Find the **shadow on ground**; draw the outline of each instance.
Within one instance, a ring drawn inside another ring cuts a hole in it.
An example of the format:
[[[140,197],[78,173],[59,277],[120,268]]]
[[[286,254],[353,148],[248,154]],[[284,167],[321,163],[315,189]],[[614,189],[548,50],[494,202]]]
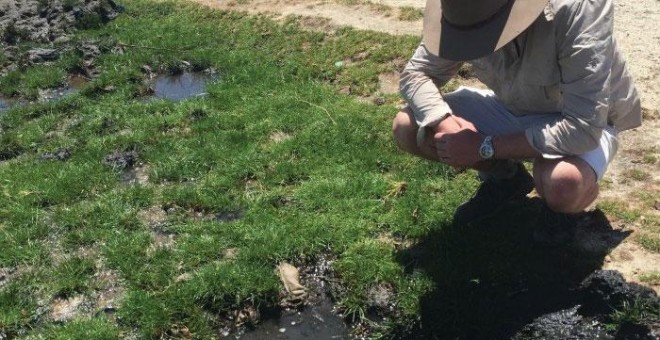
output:
[[[641,324],[636,328],[608,326],[610,313],[628,299],[649,299],[656,306],[660,306],[654,292],[637,285],[626,283],[617,272],[600,270],[605,256],[630,233],[613,229],[602,212],[598,210],[580,216],[580,231],[572,244],[559,247],[540,246],[533,241],[533,227],[541,222],[538,220],[540,205],[537,199],[507,207],[504,212],[478,225],[466,227],[443,226],[436,229],[417,245],[399,252],[396,256],[408,272],[422,271],[433,279],[436,288],[421,298],[421,321],[412,328],[402,332],[406,338],[430,339],[575,339],[652,338],[658,334]]]

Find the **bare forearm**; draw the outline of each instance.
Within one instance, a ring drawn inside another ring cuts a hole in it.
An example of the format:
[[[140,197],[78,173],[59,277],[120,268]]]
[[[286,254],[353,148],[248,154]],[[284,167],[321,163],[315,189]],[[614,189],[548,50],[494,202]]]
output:
[[[527,159],[539,157],[541,154],[530,145],[524,133],[518,133],[509,135],[495,136],[493,139],[493,147],[495,151],[494,159]]]

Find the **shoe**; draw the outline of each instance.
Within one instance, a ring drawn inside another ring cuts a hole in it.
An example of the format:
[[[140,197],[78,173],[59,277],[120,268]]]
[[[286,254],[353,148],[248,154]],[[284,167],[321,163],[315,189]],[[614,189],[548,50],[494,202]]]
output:
[[[454,217],[454,225],[465,225],[483,220],[488,217],[491,216],[512,200],[525,198],[527,194],[531,192],[534,187],[534,182],[532,177],[527,171],[522,164],[518,163],[515,174],[511,178],[505,179],[496,179],[490,178],[483,181],[472,198],[458,207],[455,212]]]
[[[554,212],[544,205],[544,206],[541,212],[542,215],[539,222],[533,229],[532,237],[535,244],[545,247],[550,247],[555,248],[570,245],[575,238],[578,225],[579,215],[577,214],[569,214]]]

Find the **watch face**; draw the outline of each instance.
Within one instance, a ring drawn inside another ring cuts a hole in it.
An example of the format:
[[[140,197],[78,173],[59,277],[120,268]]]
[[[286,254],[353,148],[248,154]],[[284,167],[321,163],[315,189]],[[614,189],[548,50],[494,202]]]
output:
[[[494,151],[491,147],[487,145],[483,145],[480,149],[480,156],[485,159],[488,159],[492,157],[494,153]]]
[[[492,141],[491,138],[487,137],[484,141],[480,147],[479,152],[480,156],[484,159],[489,159],[493,157],[494,155],[494,149],[492,145]]]

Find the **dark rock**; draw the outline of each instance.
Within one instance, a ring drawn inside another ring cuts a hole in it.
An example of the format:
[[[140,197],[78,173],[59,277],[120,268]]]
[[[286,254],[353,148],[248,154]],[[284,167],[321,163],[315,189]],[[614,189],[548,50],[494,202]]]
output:
[[[612,322],[611,316],[614,311],[622,309],[625,302],[630,303],[642,302],[650,305],[652,309],[660,308],[660,303],[657,296],[653,290],[634,283],[627,283],[619,272],[608,270],[598,270],[591,274],[581,283],[577,301],[582,304],[535,318],[532,323],[525,325],[512,339],[638,339],[658,339],[660,332],[651,325],[632,323],[623,323],[615,334],[607,331],[603,324]]]
[[[582,339],[586,340],[597,339],[615,339],[612,336],[607,334],[604,328],[599,322],[586,319],[578,313],[580,306],[575,307],[544,315],[536,319],[531,323],[527,325],[512,338],[516,340],[529,339]]]
[[[643,301],[647,301],[660,308],[660,300],[653,290],[635,283],[627,283],[619,272],[611,270],[600,270],[593,273],[582,282],[580,287],[583,295],[584,306],[581,312],[588,313],[604,313],[608,314],[614,309],[619,309],[623,306],[624,302]]]

